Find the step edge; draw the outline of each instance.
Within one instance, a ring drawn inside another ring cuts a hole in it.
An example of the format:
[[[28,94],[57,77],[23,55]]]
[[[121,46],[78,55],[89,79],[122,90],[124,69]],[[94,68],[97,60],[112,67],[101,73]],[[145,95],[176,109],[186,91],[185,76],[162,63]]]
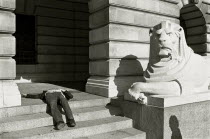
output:
[[[37,107],[41,107],[40,111],[38,111],[38,112],[42,112],[46,111],[46,106],[47,106],[44,102],[43,104],[39,104],[29,105],[20,106],[5,108],[0,109],[0,117],[10,117],[15,116],[28,114],[37,113],[37,108]],[[74,100],[73,105],[71,101],[68,102],[71,108],[74,109],[79,108],[83,108],[95,106],[101,106],[106,104],[110,102],[110,98],[104,98],[102,99],[95,99],[91,100],[93,99],[87,100],[75,101]],[[90,102],[91,102],[91,104],[85,105]],[[25,110],[27,111],[23,111],[23,109]]]
[[[132,120],[128,118],[124,117],[117,116],[119,117],[116,118],[119,118],[118,121],[111,121],[113,122],[109,121],[108,123],[103,121],[107,119],[113,120],[111,119],[116,120],[112,117],[105,118],[94,120],[89,120],[88,122],[94,121],[98,121],[100,122],[92,125],[88,125],[87,127],[87,125],[76,128],[69,128],[66,130],[60,130],[56,132],[56,131],[51,133],[47,132],[49,133],[44,133],[42,134],[41,132],[42,135],[39,134],[41,133],[37,133],[36,135],[26,136],[19,136],[19,138],[23,138],[27,139],[31,138],[42,137],[55,136],[55,134],[61,134],[65,133],[71,135],[71,132],[79,132],[75,130],[84,130],[88,128],[88,131],[90,127],[95,128],[98,126],[108,125],[107,126],[115,125],[119,126],[120,122],[122,124],[128,124],[127,127],[122,127],[122,125],[119,129],[127,128],[131,128],[132,126]],[[0,134],[0,138],[5,136],[2,135],[7,135],[8,135],[12,133],[14,134],[18,132],[21,133],[19,132],[25,133],[28,131],[26,130],[20,130],[22,131],[18,131],[6,133],[2,133],[2,134],[1,136]],[[30,130],[35,130],[39,128],[35,128],[33,129],[29,129],[28,132],[30,132]],[[48,126],[46,127],[42,127],[44,128],[50,128],[53,126]],[[89,124],[87,122],[87,120],[85,124]],[[10,136],[9,136],[9,137],[13,138]],[[79,131],[82,132],[84,131]],[[84,120],[83,122],[85,122]],[[81,121],[80,123],[82,123]],[[49,130],[51,129],[47,129]],[[116,130],[118,130],[117,128]]]
[[[9,132],[23,130],[29,129],[36,128],[43,126],[48,126],[53,125],[53,121],[51,116],[46,113],[40,113],[39,117],[35,117],[36,115],[37,114],[32,114],[27,117],[27,119],[24,119],[24,118],[11,121],[5,121],[7,122],[0,123],[1,127],[0,125],[1,132]],[[122,113],[123,112],[119,109],[121,108],[112,108],[112,113],[110,113],[110,109],[107,109],[103,108],[105,109],[100,109],[93,111],[87,111],[73,114],[76,122],[79,122],[87,120],[94,120],[102,118],[110,117],[116,115],[121,115]],[[65,122],[66,122],[66,120],[65,115],[62,115]],[[89,115],[94,115],[92,114],[97,115],[97,117],[93,116],[90,117]],[[24,117],[24,115],[23,115],[18,118],[23,117]],[[36,121],[36,124],[33,122]],[[32,123],[33,124],[28,124],[28,123]],[[33,116],[33,118],[30,117]]]

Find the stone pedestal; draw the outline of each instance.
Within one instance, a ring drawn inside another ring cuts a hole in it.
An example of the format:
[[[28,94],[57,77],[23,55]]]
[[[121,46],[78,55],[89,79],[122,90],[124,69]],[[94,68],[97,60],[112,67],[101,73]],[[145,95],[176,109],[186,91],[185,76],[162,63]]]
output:
[[[21,105],[21,98],[20,93],[18,89],[18,87],[14,81],[14,80],[16,76],[16,63],[14,59],[12,58],[15,54],[15,48],[16,46],[15,41],[15,37],[11,35],[15,32],[15,15],[13,12],[15,8],[15,0],[0,0],[0,8],[1,6],[0,15],[0,34],[1,32],[0,39],[0,108],[7,107],[16,106]]]
[[[132,118],[134,121],[134,126],[139,129],[147,133],[147,139],[188,139],[204,139],[210,138],[210,108],[209,110],[210,104],[210,92],[205,92],[203,93],[194,95],[184,96],[176,97],[178,96],[154,96],[148,97],[148,105],[143,105],[128,101],[124,101],[121,105],[124,112],[125,116]]]

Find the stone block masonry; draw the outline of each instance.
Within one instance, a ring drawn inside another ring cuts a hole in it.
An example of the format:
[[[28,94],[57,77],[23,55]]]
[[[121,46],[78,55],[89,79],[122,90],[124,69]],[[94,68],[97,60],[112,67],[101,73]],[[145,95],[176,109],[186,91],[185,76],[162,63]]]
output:
[[[24,7],[21,8],[24,4],[21,5],[21,2],[17,2],[18,6],[16,13],[25,14],[29,14],[35,16],[36,20],[36,39],[37,59],[37,63],[33,65],[17,65],[17,80],[21,77],[37,82],[61,81],[74,83],[74,82],[78,83],[81,82],[84,89],[84,84],[87,80],[89,73],[88,74],[89,69],[77,70],[78,66],[88,67],[88,50],[89,44],[88,40],[89,34],[88,4],[86,0],[67,0],[63,1],[51,0],[42,0],[31,3],[31,9],[30,4],[26,6],[24,11]]]
[[[15,55],[15,47],[16,47],[15,43],[15,39],[12,35],[15,31],[16,30],[15,21],[15,13],[14,15],[13,11],[15,8],[15,0],[0,0],[0,8],[1,6],[0,15],[0,34],[1,32],[0,39],[0,108],[15,106],[21,105],[21,100],[20,93],[16,84],[14,80],[16,76],[16,63],[14,59],[11,58]]]
[[[118,96],[123,95],[123,92],[126,92],[129,86],[133,83],[137,81],[141,81],[143,71],[147,66],[149,55],[149,29],[162,21],[169,20],[172,22],[179,23],[179,11],[178,2],[170,0],[171,1],[143,0],[134,0],[130,1],[126,0],[89,0],[89,10],[90,14],[89,19],[89,25],[90,29],[89,38],[89,43],[91,44],[89,48],[89,55],[90,63],[89,61],[90,77],[86,85],[86,92],[92,93],[108,97]]]
[[[210,4],[208,0],[202,0],[204,1],[200,1],[197,3],[192,3],[188,4],[181,8],[180,13],[181,25],[184,27],[187,38],[187,43],[194,51],[194,52],[207,57],[205,57],[208,65],[209,61],[209,47],[210,41],[209,37],[210,29],[210,19],[209,14]],[[209,74],[206,76],[210,77],[210,71]],[[208,66],[209,70],[210,68],[209,69],[210,66]]]

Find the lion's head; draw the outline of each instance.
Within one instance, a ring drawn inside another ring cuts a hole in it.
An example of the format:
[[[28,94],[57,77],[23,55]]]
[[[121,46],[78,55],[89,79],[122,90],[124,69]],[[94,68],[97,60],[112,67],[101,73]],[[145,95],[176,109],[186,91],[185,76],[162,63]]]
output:
[[[164,78],[166,73],[167,76],[168,74],[173,72],[174,73],[179,71],[182,67],[189,57],[192,50],[187,46],[183,28],[179,25],[175,23],[173,23],[169,21],[164,21],[154,27],[150,30],[150,56],[149,63],[147,69],[144,74],[146,80],[149,80],[154,78],[155,82],[156,80],[158,81],[159,80],[155,78]]]
[[[182,45],[187,46],[184,34],[184,30],[183,29],[180,25],[173,23],[169,21],[164,21],[160,24],[158,25],[153,28],[150,29],[150,33],[151,39],[150,41],[151,45],[151,49],[150,58],[153,58],[150,62],[154,63],[164,60],[179,59],[183,57],[185,52],[184,47],[183,50],[180,46]]]

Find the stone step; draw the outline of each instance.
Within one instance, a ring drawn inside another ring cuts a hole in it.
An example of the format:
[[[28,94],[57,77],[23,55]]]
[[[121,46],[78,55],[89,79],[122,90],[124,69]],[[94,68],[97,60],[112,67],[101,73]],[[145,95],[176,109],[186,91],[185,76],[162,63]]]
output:
[[[38,128],[36,128],[25,130],[17,131],[6,133],[2,133],[0,136],[1,139],[15,139],[19,138],[26,139],[38,139],[42,138],[49,139],[63,139],[68,138],[68,139],[72,138],[89,136],[102,133],[109,132],[122,129],[131,128],[132,126],[132,120],[128,118],[124,117],[117,116],[113,116],[113,117],[104,118],[100,119],[85,121],[77,122],[77,126],[73,128],[65,127],[63,129],[59,130],[58,131],[53,129],[55,127],[51,126],[47,126]]]
[[[44,104],[41,100],[37,99],[28,99],[22,98],[22,106],[12,107],[0,109],[0,116],[1,118],[14,116],[30,114],[45,112],[46,112],[46,104]],[[110,98],[106,98],[99,96],[94,95],[82,92],[78,93],[73,93],[74,98],[73,99],[69,101],[69,104],[72,109],[89,107],[100,106],[106,105],[106,104],[110,102]]]
[[[132,128],[125,128],[127,129],[123,129],[109,132],[100,134],[92,135],[93,136],[81,137],[75,139],[146,139],[146,135],[145,132],[143,132],[139,130]]]
[[[8,117],[0,119],[0,133],[6,132],[10,132],[15,131],[28,129],[42,127],[42,126],[46,126],[53,125],[53,120],[51,116],[49,114],[45,113],[37,113],[33,114],[25,115],[10,117]],[[119,107],[107,106],[99,106],[95,107],[90,107],[86,108],[74,109],[72,110],[76,122],[81,121],[91,120],[109,117],[113,115],[121,115],[121,111]],[[65,115],[63,115],[64,122],[66,120]]]

